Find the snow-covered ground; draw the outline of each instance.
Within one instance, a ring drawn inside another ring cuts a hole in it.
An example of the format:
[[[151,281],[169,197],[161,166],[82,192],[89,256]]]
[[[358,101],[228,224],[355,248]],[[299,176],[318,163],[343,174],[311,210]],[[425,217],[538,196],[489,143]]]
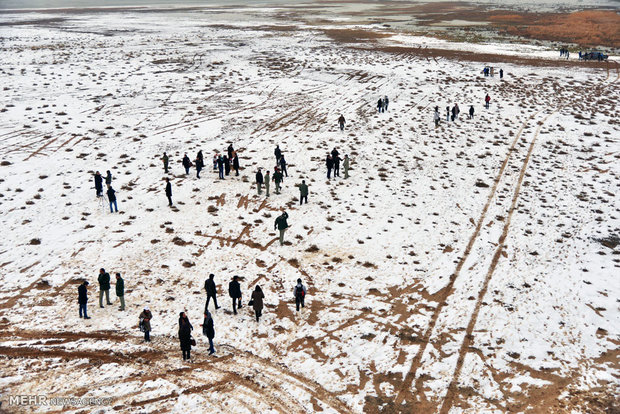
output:
[[[506,54],[503,79],[480,75],[481,63],[425,57],[416,46],[433,40],[400,35],[352,45],[336,44],[318,27],[290,28],[275,10],[155,13],[139,12],[80,14],[48,26],[1,26],[0,191],[2,238],[0,242],[0,400],[9,412],[58,411],[62,406],[9,406],[9,395],[35,394],[51,397],[112,398],[106,405],[85,408],[87,412],[454,412],[604,412],[618,402],[619,280],[619,124],[617,118],[620,71],[614,61],[605,68],[512,65],[508,46],[486,45],[481,52]],[[222,310],[211,309],[215,322],[217,355],[209,358],[200,327],[205,299],[203,284],[209,273],[215,273]],[[258,196],[253,182],[256,168],[273,169],[275,144],[283,150],[289,165],[281,195]],[[97,277],[100,266],[125,277],[127,310],[120,313],[116,304],[99,309]],[[226,286],[233,275],[241,276],[245,304],[256,283],[265,291],[265,314],[258,325],[249,306],[233,316]],[[120,212],[114,215],[96,199],[92,175],[96,171],[112,171]],[[209,163],[215,151],[224,153],[230,142],[239,151],[241,174],[218,180]],[[198,342],[191,363],[183,363],[176,336],[178,313],[187,311]],[[352,159],[351,177],[326,180],[325,157],[335,147]],[[138,314],[147,304],[153,312],[153,342],[145,345],[137,328]],[[199,180],[179,164],[185,152],[193,159],[202,149],[207,166]],[[89,321],[78,318],[77,287],[85,279],[90,282]],[[170,154],[174,207],[167,207],[161,154]],[[282,209],[290,214],[285,246],[279,246],[272,223]],[[298,277],[309,287],[305,310],[297,314],[291,292]],[[299,207],[297,186],[303,178],[310,186],[309,204]],[[460,120],[445,123],[446,105],[460,104]],[[391,99],[387,113],[376,113],[376,100],[385,94]],[[396,44],[412,47],[400,53],[383,53],[380,48]],[[438,104],[443,123],[435,129],[432,110]],[[335,122],[341,113],[348,121],[342,133]],[[482,107],[486,92],[492,97],[490,109]],[[84,406],[67,406],[68,411],[84,412]],[[474,104],[474,120],[465,116]]]

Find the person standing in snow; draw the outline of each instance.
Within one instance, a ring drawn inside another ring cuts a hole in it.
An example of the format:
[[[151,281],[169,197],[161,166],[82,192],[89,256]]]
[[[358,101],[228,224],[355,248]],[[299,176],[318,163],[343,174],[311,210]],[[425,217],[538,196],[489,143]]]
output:
[[[274,151],[274,153],[276,160],[276,165],[279,165],[280,158],[282,154],[278,144],[276,147]]]
[[[343,131],[345,126],[345,121],[346,123],[344,116],[341,114],[338,120],[339,126],[340,126],[340,130]]]
[[[275,183],[275,192],[276,194],[280,194],[281,184],[283,177],[282,173],[276,167],[273,176],[273,180]]]
[[[98,277],[99,286],[100,290],[99,295],[99,300],[100,308],[104,308],[103,303],[103,297],[105,293],[106,301],[107,305],[112,305],[109,298],[110,280],[110,275],[106,272],[104,268],[101,268]]]
[[[264,295],[259,285],[256,285],[255,289],[252,294],[251,299],[252,297],[252,306],[254,310],[257,323],[258,321],[259,323],[259,319],[262,315],[263,303]]]
[[[269,170],[267,170],[264,177],[264,182],[266,193],[266,197],[269,197],[270,193],[269,194],[270,186],[270,174]]]
[[[377,104],[378,113],[384,112],[383,111],[383,106],[384,104],[382,99],[380,98],[379,97]]]
[[[454,119],[457,120],[458,120],[459,114],[460,114],[460,110],[457,103],[455,103],[453,109]]]
[[[234,152],[234,149],[232,143],[230,143],[227,149],[228,159],[232,161]]]
[[[436,129],[439,125],[440,121],[439,109],[438,106],[435,107],[434,118],[435,127]]]
[[[262,173],[260,168],[259,168],[256,174],[256,179],[257,191],[258,195],[261,195],[262,190],[261,186],[262,187],[263,182],[264,182]]]
[[[183,360],[190,360],[191,354],[192,339],[191,334],[193,327],[190,322],[185,312],[180,312],[179,323],[179,329],[178,334],[180,343],[180,347],[182,351],[183,356]]]
[[[503,75],[504,73],[503,69],[501,69],[499,70],[500,78],[501,79],[503,79]]]
[[[339,153],[336,148],[334,148],[331,153],[333,162],[333,168],[334,178],[339,176],[339,169],[341,158],[340,160]]]
[[[169,178],[166,178],[166,182],[165,191],[166,196],[169,202],[169,206],[171,206],[173,205],[172,200],[172,193],[171,184]]]
[[[302,309],[305,307],[305,301],[306,289],[304,285],[303,286],[302,281],[299,277],[297,280],[297,284],[294,288],[294,294],[296,306],[296,310],[299,312],[300,308],[300,304]]]
[[[474,106],[472,105],[470,105],[469,114],[469,119],[473,119],[474,115]]]
[[[139,316],[139,326],[141,331],[144,332],[144,338],[145,342],[150,342],[150,338],[151,324],[152,314],[148,306],[145,306],[143,310]]]
[[[330,154],[328,154],[327,157],[326,161],[327,173],[327,179],[330,179],[331,177],[331,173],[332,169],[334,166],[334,162]]]
[[[166,174],[168,173],[169,159],[169,157],[165,151],[163,154],[163,155],[162,159],[164,167],[164,170]]]
[[[280,158],[280,167],[283,175],[287,175],[285,176],[288,177],[287,170],[287,163],[283,154]]]
[[[214,274],[210,274],[208,279],[205,282],[204,286],[207,296],[205,307],[205,314],[208,310],[208,307],[210,299],[213,299],[214,304],[216,310],[220,308],[217,303],[217,290],[216,285],[214,281]]]
[[[234,175],[239,176],[239,170],[240,166],[239,165],[239,161],[238,156],[236,152],[233,152],[233,158],[232,160],[233,168],[237,174]]]
[[[115,288],[117,297],[118,297],[120,302],[120,306],[119,310],[122,311],[126,310],[125,309],[124,292],[124,279],[122,278],[120,273],[116,273],[116,283]]]
[[[218,155],[216,152],[213,157],[213,171],[216,171],[218,168]]]
[[[343,162],[344,174],[344,179],[349,178],[349,173],[348,175],[349,170],[349,166],[350,160],[347,154],[345,154],[345,157]]]
[[[87,314],[87,304],[88,300],[87,291],[87,286],[89,285],[88,281],[84,281],[78,288],[78,294],[79,314],[80,318],[84,317],[84,319],[90,319]]]
[[[385,97],[384,95],[383,106],[385,111],[389,110],[388,109],[389,101],[387,94]]]
[[[96,195],[97,197],[101,197],[103,192],[103,178],[98,170],[95,174],[94,177],[94,182],[96,191]]]
[[[191,162],[189,158],[185,152],[183,159],[182,160],[182,164],[185,170],[187,176],[189,173],[189,169],[191,166]]]
[[[237,306],[240,310],[242,307],[242,296],[239,282],[238,281],[238,276],[234,275],[233,279],[229,284],[229,295],[232,299],[233,310],[233,314],[237,315]]]
[[[446,118],[446,122],[449,122],[450,120],[450,108],[448,105],[446,108],[447,113]]]
[[[227,177],[230,173],[230,161],[231,161],[225,154],[223,157],[223,162],[225,174]]]
[[[200,177],[200,173],[203,167],[203,161],[200,156],[195,159],[195,164],[197,176],[198,180]]]
[[[289,226],[287,222],[288,216],[287,212],[283,212],[282,215],[278,216],[275,220],[274,225],[274,230],[278,229],[280,234],[279,237],[280,245],[284,245],[284,234],[286,230]]]
[[[110,171],[111,170],[107,170],[106,176],[105,178],[105,182],[107,186],[110,186],[112,182],[112,175]]]
[[[487,92],[485,99],[485,108],[488,109],[489,109],[489,104],[491,99],[489,95],[488,94]]]
[[[219,179],[224,179],[224,160],[222,156],[220,154],[217,159],[217,164],[219,175]]]
[[[118,212],[117,202],[115,194],[116,191],[109,185],[108,187],[107,194],[111,213],[116,212]],[[113,205],[115,211],[113,211]]]
[[[209,356],[216,352],[215,351],[213,341],[215,334],[213,321],[212,316],[207,310],[204,315],[203,330],[203,334],[208,337],[209,343]]]
[[[302,183],[298,185],[300,192],[300,205],[303,205],[304,199],[307,205],[308,202],[307,198],[308,196],[308,187],[304,180],[302,180]]]
[[[202,168],[204,168],[205,164],[204,163],[204,159],[203,155],[202,150],[199,150],[196,158],[200,160]]]

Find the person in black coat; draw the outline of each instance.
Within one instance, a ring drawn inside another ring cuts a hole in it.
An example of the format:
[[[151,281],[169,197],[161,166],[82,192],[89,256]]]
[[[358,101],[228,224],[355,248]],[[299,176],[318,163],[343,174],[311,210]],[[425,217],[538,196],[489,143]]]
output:
[[[281,154],[280,161],[280,165],[282,174],[287,176],[288,178],[287,169],[287,163],[284,156],[282,155]]]
[[[469,111],[469,119],[473,119],[474,115],[474,109],[473,105],[471,105]]]
[[[84,317],[84,319],[91,319],[87,315],[87,303],[88,299],[87,294],[87,286],[90,284],[85,280],[78,288],[78,294],[79,314],[80,318]]]
[[[169,206],[171,206],[173,205],[172,200],[172,193],[171,184],[169,178],[166,178],[166,183],[165,192],[169,202]]]
[[[217,164],[219,176],[219,179],[224,179],[224,159],[220,154],[217,159]]]
[[[236,152],[234,152],[233,155],[233,161],[232,159],[233,165],[233,169],[234,169],[236,173],[236,174],[234,175],[239,176],[239,161],[238,156]]]
[[[195,161],[196,170],[198,180],[200,177],[200,173],[203,168],[204,165],[202,159],[198,157],[197,157]]]
[[[186,314],[181,311],[179,321],[179,329],[178,336],[179,334],[180,345],[183,355],[183,360],[190,360],[191,345],[191,332],[193,329],[193,327],[189,321]]]
[[[205,282],[204,286],[207,296],[207,298],[205,308],[205,314],[207,311],[210,299],[212,298],[216,309],[220,308],[217,303],[217,297],[216,299],[217,292],[216,285],[214,281],[214,274],[210,274],[208,279]]]
[[[227,149],[228,159],[231,160],[233,159],[234,148],[233,147],[232,142],[228,147]]]
[[[215,334],[214,329],[214,325],[213,321],[212,316],[207,310],[204,315],[203,334],[208,337],[209,343],[209,356],[216,352],[215,351],[213,343],[214,336]]]
[[[112,181],[112,175],[110,171],[108,169],[107,172],[105,179],[105,182],[107,186],[110,186]]]
[[[190,160],[186,153],[185,154],[182,161],[183,167],[185,168],[186,174],[187,176],[189,173],[189,169],[191,166],[192,165]]]
[[[276,157],[276,165],[280,164],[279,163],[280,158],[282,154],[280,149],[279,146],[280,145],[277,145],[274,151],[275,159]]]
[[[111,212],[114,212],[112,207],[114,206],[115,211],[118,212],[117,201],[116,202],[115,190],[110,186],[108,186],[107,194]]]
[[[338,149],[334,148],[331,153],[332,156],[333,166],[334,177],[339,177],[339,167],[341,159],[340,160]]]
[[[237,312],[237,306],[239,309],[243,307],[241,301],[242,296],[240,288],[240,285],[238,281],[238,276],[234,275],[233,280],[229,284],[229,295],[232,299],[233,308],[233,312],[236,316]],[[238,307],[237,305],[238,302]]]
[[[261,171],[260,168],[259,168],[256,174],[256,178],[257,190],[258,195],[260,195],[262,192],[262,185],[264,181],[264,179]]]
[[[227,177],[230,173],[230,160],[225,154],[223,157],[223,162],[224,166],[225,174]]]
[[[327,173],[327,178],[330,179],[331,177],[331,171],[334,165],[334,162],[330,154],[328,154],[327,157],[326,161]]]
[[[103,178],[100,173],[99,171],[96,171],[94,178],[95,187],[96,191],[96,195],[97,197],[101,197],[103,192]]]

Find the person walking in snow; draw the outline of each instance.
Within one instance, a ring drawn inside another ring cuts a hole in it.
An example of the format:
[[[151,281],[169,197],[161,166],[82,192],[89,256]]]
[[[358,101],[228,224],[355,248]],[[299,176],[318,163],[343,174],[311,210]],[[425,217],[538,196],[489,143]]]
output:
[[[216,152],[213,157],[213,171],[216,171],[218,168],[218,155]]]
[[[302,281],[299,277],[297,280],[297,284],[294,288],[294,294],[296,306],[296,310],[299,312],[300,308],[300,304],[302,309],[305,307],[305,301],[306,289],[304,285],[303,286]]]
[[[280,158],[280,167],[283,175],[287,175],[285,176],[288,177],[287,168],[287,163],[283,154]]]
[[[78,288],[78,293],[79,315],[80,318],[84,317],[84,319],[90,319],[87,314],[87,304],[88,300],[87,291],[87,286],[89,285],[88,281],[84,281]]]
[[[326,161],[327,173],[327,179],[330,179],[331,177],[331,173],[332,169],[334,166],[334,162],[330,154],[328,154],[327,157]]]
[[[120,304],[119,310],[122,311],[126,310],[125,309],[124,292],[124,279],[122,278],[120,273],[116,273],[116,282],[115,289],[117,297],[119,298]]]
[[[269,170],[267,170],[264,177],[264,182],[266,193],[266,197],[269,197],[270,193],[270,174]]]
[[[217,160],[217,164],[219,175],[219,179],[224,179],[224,158],[220,155],[219,155]]]
[[[191,166],[192,165],[190,160],[186,153],[185,152],[182,162],[184,169],[185,167],[186,175],[190,174],[189,173],[189,169]]]
[[[205,314],[208,310],[208,308],[210,299],[213,299],[214,304],[216,310],[220,308],[217,303],[217,290],[216,285],[214,281],[214,274],[210,274],[208,279],[205,282],[204,286],[207,296],[205,307]]]
[[[278,216],[275,220],[274,225],[274,230],[278,229],[279,231],[279,239],[280,245],[284,245],[284,234],[286,230],[289,226],[287,222],[288,216],[287,212],[283,212],[282,215]]]
[[[171,179],[167,178],[166,179],[165,193],[169,203],[169,207],[173,205],[172,200],[172,192],[170,180]]]
[[[201,159],[197,157],[194,162],[195,164],[197,177],[199,180],[200,176],[200,173],[203,167],[203,165]]]
[[[501,69],[499,70],[500,78],[501,79],[503,79],[503,75],[504,73],[503,69]]]
[[[97,197],[101,197],[103,192],[103,178],[98,170],[95,174],[94,177],[94,182],[96,191],[96,195]]]
[[[388,110],[389,100],[387,94],[385,97],[384,95],[383,106],[384,110],[386,111]]]
[[[258,321],[259,323],[259,319],[262,315],[263,303],[264,295],[262,290],[259,285],[256,285],[255,289],[252,294],[251,299],[252,297],[252,306],[254,310],[257,323]]]
[[[112,181],[112,175],[110,171],[111,170],[107,170],[105,180],[106,185],[109,186],[111,185]]]
[[[345,121],[346,123],[344,116],[341,114],[338,120],[339,126],[340,126],[340,130],[343,131],[345,126]]]
[[[106,301],[107,305],[112,305],[109,298],[110,280],[110,275],[106,272],[104,268],[101,268],[98,277],[99,286],[100,290],[99,295],[99,300],[100,308],[104,308],[103,303],[103,297],[105,293]]]
[[[435,127],[436,129],[439,125],[440,121],[439,109],[438,106],[435,107],[434,118]]]
[[[233,159],[234,149],[232,143],[230,143],[227,149],[228,159],[231,160]]]
[[[232,298],[233,312],[236,316],[237,312],[237,306],[240,310],[242,307],[242,296],[239,282],[238,281],[238,276],[235,275],[232,280],[229,284],[229,296]]]
[[[379,97],[377,104],[378,113],[384,112],[383,111],[383,106],[384,104],[382,99],[380,98]]]
[[[455,103],[453,109],[454,120],[458,120],[459,114],[460,114],[460,110],[457,103]]]
[[[233,168],[237,174],[234,175],[239,176],[239,170],[240,166],[239,165],[239,161],[238,156],[236,152],[233,152],[233,158],[232,160]]]
[[[279,161],[281,156],[282,156],[282,153],[279,147],[279,145],[276,145],[276,147],[274,151],[274,153],[276,160],[276,165],[279,165]]]
[[[472,105],[470,105],[469,114],[469,119],[473,119],[474,115],[474,106]]]
[[[446,108],[447,113],[446,118],[446,122],[449,122],[450,120],[450,108],[448,105]]]
[[[202,150],[199,150],[197,154],[196,158],[200,160],[201,164],[201,166],[203,169],[205,165],[204,163],[204,159],[203,155]]]
[[[348,175],[349,170],[349,166],[350,160],[347,153],[345,156],[343,163],[344,173],[344,177],[345,179],[349,178],[349,173]]]
[[[115,194],[116,191],[110,186],[108,186],[107,194],[111,213],[116,212],[118,212],[117,202]],[[114,206],[114,210],[113,212],[113,208]]]
[[[488,109],[489,109],[489,104],[491,99],[489,95],[488,94],[487,92],[485,99],[485,108]]]
[[[206,311],[204,315],[203,330],[203,334],[208,338],[209,342],[209,356],[216,352],[214,347],[213,340],[215,335],[213,318],[209,311]]]
[[[264,181],[262,173],[260,168],[259,168],[256,174],[256,179],[257,191],[258,195],[260,195],[262,191],[262,188],[261,188]]]
[[[276,167],[273,176],[273,180],[275,183],[275,192],[276,194],[280,194],[281,184],[283,177],[282,173]]]
[[[139,316],[139,326],[141,331],[144,332],[144,338],[145,342],[150,342],[150,336],[151,326],[152,314],[148,306],[145,306],[143,310]]]
[[[302,180],[302,183],[298,185],[300,192],[300,205],[303,205],[304,199],[307,205],[308,202],[307,198],[308,196],[308,187],[304,180]]]
[[[165,151],[163,154],[162,161],[164,166],[164,170],[166,174],[168,173],[169,159],[169,157]]]
[[[331,153],[333,162],[333,168],[334,178],[339,176],[339,169],[341,158],[339,157],[339,153],[336,148],[334,148]]]
[[[183,356],[183,360],[190,360],[191,356],[192,339],[191,334],[193,327],[190,322],[185,312],[180,312],[178,336],[179,336],[180,346]]]

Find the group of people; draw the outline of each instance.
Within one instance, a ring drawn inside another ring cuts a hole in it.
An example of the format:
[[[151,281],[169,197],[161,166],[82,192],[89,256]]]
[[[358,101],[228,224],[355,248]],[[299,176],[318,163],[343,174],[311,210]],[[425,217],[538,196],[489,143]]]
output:
[[[203,335],[207,337],[209,342],[209,356],[216,352],[213,341],[215,334],[213,317],[209,311],[209,304],[212,299],[216,310],[221,308],[217,302],[217,287],[214,274],[210,274],[204,285],[205,292],[207,296],[204,310]],[[185,312],[180,312],[179,319],[178,334],[183,360],[190,360],[192,346],[196,346],[196,342],[192,335],[193,327]],[[228,292],[232,302],[233,315],[237,315],[237,310],[243,308],[241,286],[239,282],[239,276],[235,275],[229,283]],[[260,321],[264,305],[264,294],[260,286],[256,284],[247,305],[253,308],[256,321]],[[99,288],[99,307],[104,308],[103,299],[105,295],[107,305],[112,305],[109,298],[110,282],[110,276],[102,267],[98,276]],[[149,306],[145,306],[138,317],[138,329],[144,333],[144,342],[150,342],[151,323],[153,316]],[[78,288],[79,318],[92,319],[87,315],[88,290],[89,282],[85,280]],[[297,311],[305,306],[306,288],[300,279],[298,279],[293,291]],[[120,301],[120,311],[125,310],[124,291],[124,281],[120,273],[116,273],[116,294]]]
[[[379,113],[382,113],[388,110],[389,100],[387,95],[383,97],[385,98],[379,98],[377,104],[377,109]]]
[[[451,122],[457,121],[460,113],[459,105],[456,102],[453,107],[446,106],[446,122],[453,121]],[[434,118],[435,128],[439,127],[441,117],[439,111],[439,106],[435,106],[434,111]],[[473,119],[474,117],[475,110],[473,105],[470,105],[468,113],[468,119]],[[489,106],[491,99],[488,93],[487,93],[484,100],[485,104],[485,108],[489,109]]]
[[[108,170],[105,178],[105,182],[107,187],[107,191],[106,192],[108,200],[111,213],[118,212],[118,209],[116,197],[116,191],[111,187],[112,179],[112,173]],[[103,183],[104,179],[98,170],[94,175],[94,181],[96,193],[96,197],[101,200],[103,196]]]
[[[331,179],[332,169],[334,177],[340,177],[339,173],[340,169],[340,162],[343,161],[344,175],[344,179],[349,178],[350,159],[346,153],[344,159],[340,158],[338,149],[334,148],[331,152],[327,154],[326,162],[327,172],[327,179]]]
[[[561,48],[560,49],[560,57],[564,57],[569,60],[570,52],[567,47],[563,47]]]
[[[493,69],[493,68],[487,66],[483,68],[482,72],[485,77],[494,76]],[[504,71],[500,67],[499,72],[500,79],[503,79]]]

